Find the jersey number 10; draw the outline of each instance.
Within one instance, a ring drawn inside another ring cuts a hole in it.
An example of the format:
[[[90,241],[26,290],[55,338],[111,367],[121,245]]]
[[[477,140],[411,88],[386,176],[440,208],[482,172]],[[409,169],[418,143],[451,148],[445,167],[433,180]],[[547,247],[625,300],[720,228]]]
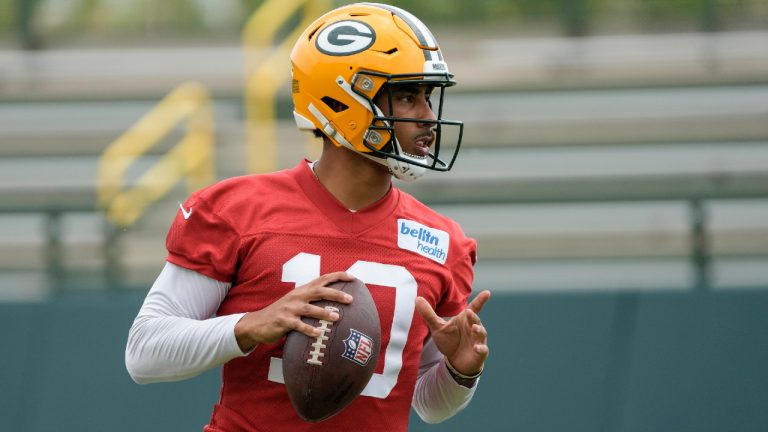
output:
[[[411,326],[417,293],[417,283],[411,273],[401,266],[365,261],[357,261],[346,271],[367,284],[395,288],[395,305],[389,342],[384,355],[384,367],[381,374],[374,374],[361,395],[385,399],[396,384],[403,360],[403,352]],[[282,281],[295,283],[296,288],[320,277],[321,256],[300,252],[283,265]],[[284,383],[281,358],[271,357],[268,379],[275,382]]]

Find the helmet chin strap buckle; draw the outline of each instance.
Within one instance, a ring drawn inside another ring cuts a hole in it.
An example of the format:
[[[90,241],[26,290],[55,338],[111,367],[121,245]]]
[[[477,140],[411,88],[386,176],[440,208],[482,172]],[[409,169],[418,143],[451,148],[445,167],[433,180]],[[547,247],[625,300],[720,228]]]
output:
[[[308,106],[308,109],[313,116],[322,124],[322,130],[325,135],[333,139],[337,139],[341,136],[336,129],[330,122],[311,102]]]
[[[335,139],[338,132],[330,123],[327,123],[323,125],[323,132],[328,136],[331,138]]]
[[[401,178],[396,174],[395,174],[391,166],[389,166],[389,159],[386,161],[381,158],[372,156],[372,155],[360,152],[350,143],[344,137],[330,122],[311,102],[307,107],[310,112],[322,126],[322,130],[325,135],[347,149],[387,167],[396,177]]]

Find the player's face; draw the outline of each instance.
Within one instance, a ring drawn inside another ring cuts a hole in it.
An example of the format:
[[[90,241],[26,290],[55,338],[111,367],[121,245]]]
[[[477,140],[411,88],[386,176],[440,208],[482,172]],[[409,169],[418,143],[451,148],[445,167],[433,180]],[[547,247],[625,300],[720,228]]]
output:
[[[420,157],[426,157],[429,153],[429,149],[435,138],[435,124],[427,122],[436,118],[430,104],[430,98],[432,94],[432,87],[425,85],[401,85],[392,87],[392,106],[390,110],[388,91],[382,91],[374,101],[385,114],[398,118],[412,118],[427,121],[422,123],[417,121],[394,121],[395,136],[405,152]]]

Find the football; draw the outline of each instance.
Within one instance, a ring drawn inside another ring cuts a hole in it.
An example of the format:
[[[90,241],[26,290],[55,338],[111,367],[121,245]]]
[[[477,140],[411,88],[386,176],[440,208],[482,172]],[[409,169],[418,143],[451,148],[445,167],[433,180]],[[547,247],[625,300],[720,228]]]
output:
[[[312,338],[296,331],[288,333],[283,350],[283,375],[289,398],[299,416],[306,421],[315,422],[325,420],[340,412],[360,394],[373,375],[380,352],[381,336],[379,317],[375,304],[366,285],[356,278],[352,282],[339,281],[328,286],[343,291],[353,296],[352,304],[347,305],[329,301],[317,301],[312,304],[337,311],[340,318],[335,322],[304,317],[303,321],[322,330],[322,336]]]

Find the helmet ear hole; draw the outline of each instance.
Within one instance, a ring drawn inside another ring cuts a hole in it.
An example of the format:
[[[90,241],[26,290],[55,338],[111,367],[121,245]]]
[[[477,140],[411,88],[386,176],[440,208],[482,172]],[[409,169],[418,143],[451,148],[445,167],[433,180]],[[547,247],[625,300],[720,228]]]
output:
[[[337,113],[342,112],[348,109],[347,105],[335,99],[328,96],[324,96],[321,100],[332,110]]]

